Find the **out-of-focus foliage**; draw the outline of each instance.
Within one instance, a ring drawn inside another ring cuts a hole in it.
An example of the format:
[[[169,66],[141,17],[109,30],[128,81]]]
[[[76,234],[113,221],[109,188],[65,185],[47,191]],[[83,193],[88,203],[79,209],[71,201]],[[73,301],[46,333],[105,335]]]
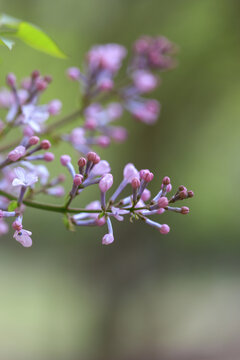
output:
[[[53,56],[61,58],[65,58],[66,57],[49,36],[44,33],[41,29],[32,24],[12,17],[4,14],[0,15],[0,44],[4,45],[11,50],[15,42],[10,38],[16,38],[21,40],[28,45],[38,50],[46,53]]]

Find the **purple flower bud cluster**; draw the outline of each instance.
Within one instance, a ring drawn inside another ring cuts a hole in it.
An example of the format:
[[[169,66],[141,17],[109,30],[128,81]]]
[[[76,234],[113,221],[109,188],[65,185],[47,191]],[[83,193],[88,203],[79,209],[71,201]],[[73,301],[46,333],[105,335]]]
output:
[[[83,68],[72,67],[67,70],[68,78],[79,83],[81,90],[81,101],[78,109],[48,125],[49,118],[60,114],[62,106],[61,100],[55,99],[41,105],[41,96],[48,87],[52,80],[51,76],[42,76],[38,70],[33,71],[30,76],[19,83],[15,75],[10,72],[6,78],[7,88],[0,88],[0,108],[5,117],[0,122],[0,171],[0,235],[6,234],[9,229],[7,218],[13,217],[12,226],[15,232],[13,236],[24,248],[32,245],[31,232],[23,228],[24,211],[28,207],[64,214],[64,224],[70,229],[75,226],[104,226],[106,230],[102,238],[102,244],[107,245],[114,241],[112,220],[124,221],[127,217],[132,221],[140,220],[166,234],[170,229],[168,225],[156,222],[151,219],[152,215],[161,214],[166,211],[171,211],[186,214],[190,211],[187,207],[173,207],[172,203],[192,197],[193,193],[181,185],[174,196],[169,196],[172,186],[168,177],[163,177],[158,194],[153,199],[148,188],[154,177],[153,173],[147,169],[137,170],[133,164],[127,164],[123,171],[123,177],[119,183],[113,176],[109,163],[92,150],[96,146],[103,148],[108,147],[113,142],[121,143],[127,139],[127,129],[117,123],[127,110],[138,121],[147,124],[154,124],[159,116],[160,106],[158,101],[147,96],[161,84],[158,72],[173,68],[175,64],[173,57],[175,46],[163,37],[154,38],[143,37],[136,41],[125,67],[126,71],[120,71],[127,56],[127,51],[123,46],[116,44],[99,45],[92,47],[86,55]],[[68,141],[79,154],[74,156],[64,155],[60,156],[60,162],[71,178],[71,187],[66,190],[62,183],[66,180],[64,174],[57,174],[52,177],[47,164],[55,160],[54,153],[49,151],[52,145],[56,146],[63,141]],[[77,202],[83,191],[90,191],[91,186],[98,186],[100,197],[83,208],[71,208],[71,202]],[[67,192],[67,198],[64,204],[60,206],[47,203],[40,203],[35,200],[39,194],[57,197],[63,197]],[[79,124],[68,133],[58,130],[63,126],[79,119]],[[13,142],[7,140],[8,133],[16,128],[20,129],[18,139]],[[122,191],[129,189],[128,196],[121,197]],[[109,197],[109,191],[115,189]]]

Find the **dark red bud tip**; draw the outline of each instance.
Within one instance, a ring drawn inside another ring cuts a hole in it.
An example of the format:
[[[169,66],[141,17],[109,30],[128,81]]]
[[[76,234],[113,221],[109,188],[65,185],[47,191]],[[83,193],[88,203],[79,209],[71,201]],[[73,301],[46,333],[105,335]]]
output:
[[[86,164],[86,159],[83,157],[81,157],[78,161],[78,166],[80,167],[84,167]]]
[[[181,209],[181,214],[188,214],[190,210],[189,209],[188,207],[183,206]]]
[[[180,187],[179,185],[179,191],[187,191],[187,188],[185,186],[181,185]]]
[[[179,194],[179,198],[182,199],[186,199],[188,196],[188,194],[186,190],[182,190],[184,191],[180,191]]]
[[[51,147],[51,144],[49,140],[42,140],[41,144],[40,144],[42,149],[47,150]]]
[[[136,189],[140,187],[140,182],[138,178],[133,178],[132,182],[131,183],[133,189]]]
[[[40,76],[40,72],[38,70],[34,70],[31,75],[32,79],[36,79]]]
[[[194,192],[190,190],[189,192],[188,190],[188,197],[191,198],[194,196]]]
[[[170,183],[170,178],[167,176],[166,175],[163,179],[162,183],[165,185],[169,185]]]
[[[48,84],[52,82],[53,78],[52,80],[52,76],[48,75],[46,75],[45,77],[44,75],[44,79]]]
[[[94,152],[90,152],[87,154],[87,157],[88,161],[94,162],[92,163],[95,164],[99,163],[100,159],[100,157]]]

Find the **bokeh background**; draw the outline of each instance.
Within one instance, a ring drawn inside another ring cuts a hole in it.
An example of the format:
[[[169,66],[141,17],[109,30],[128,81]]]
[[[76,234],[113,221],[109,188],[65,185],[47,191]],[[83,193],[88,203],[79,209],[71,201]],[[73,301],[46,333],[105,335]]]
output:
[[[100,152],[102,157],[110,161],[115,178],[120,177],[124,163],[131,161],[139,168],[150,168],[156,174],[153,188],[157,191],[161,177],[168,174],[176,187],[182,183],[195,191],[196,197],[189,202],[192,211],[187,217],[176,214],[162,214],[163,220],[172,227],[168,236],[163,236],[141,223],[129,224],[114,223],[116,243],[107,247],[100,246],[104,229],[78,229],[74,234],[66,231],[59,215],[28,209],[24,227],[33,231],[34,247],[25,250],[11,238],[11,234],[0,240],[0,358],[5,359],[22,359],[147,360],[238,360],[240,356],[239,334],[240,330],[240,288],[239,193],[240,166],[239,161],[240,101],[240,3],[236,0],[87,0],[0,0],[1,12],[35,23],[51,35],[69,56],[67,60],[59,60],[37,52],[18,42],[12,53],[1,48],[0,82],[4,83],[5,73],[14,71],[19,78],[28,75],[34,68],[53,75],[54,80],[43,99],[60,98],[64,104],[64,115],[77,106],[78,96],[77,85],[66,80],[65,71],[68,66],[81,65],[86,51],[95,43],[118,42],[129,48],[135,39],[141,35],[165,35],[179,46],[179,66],[173,71],[162,76],[163,83],[156,95],[163,107],[161,118],[156,126],[148,127],[136,123],[127,116],[122,120],[131,133],[126,144],[113,146]],[[82,196],[83,205],[98,195],[98,191]],[[50,170],[61,171],[57,159]],[[57,155],[70,149],[65,146],[57,149]]]

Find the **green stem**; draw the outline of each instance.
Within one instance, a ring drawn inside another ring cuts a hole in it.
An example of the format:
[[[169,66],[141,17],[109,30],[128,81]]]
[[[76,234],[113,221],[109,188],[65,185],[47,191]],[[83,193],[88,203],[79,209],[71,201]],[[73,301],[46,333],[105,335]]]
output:
[[[25,200],[23,200],[23,204],[29,207],[35,208],[37,209],[49,211],[59,213],[73,213],[75,214],[83,212],[86,213],[102,213],[102,210],[88,210],[81,208],[66,208],[66,205],[62,206],[47,204]],[[6,197],[7,199],[17,201],[17,197],[14,196],[2,190],[0,190],[0,195]],[[134,212],[134,211],[147,209],[147,207],[131,208],[133,207],[129,208],[125,208],[125,210],[129,210],[130,212]],[[111,214],[111,210],[106,210],[106,212],[110,212]]]

